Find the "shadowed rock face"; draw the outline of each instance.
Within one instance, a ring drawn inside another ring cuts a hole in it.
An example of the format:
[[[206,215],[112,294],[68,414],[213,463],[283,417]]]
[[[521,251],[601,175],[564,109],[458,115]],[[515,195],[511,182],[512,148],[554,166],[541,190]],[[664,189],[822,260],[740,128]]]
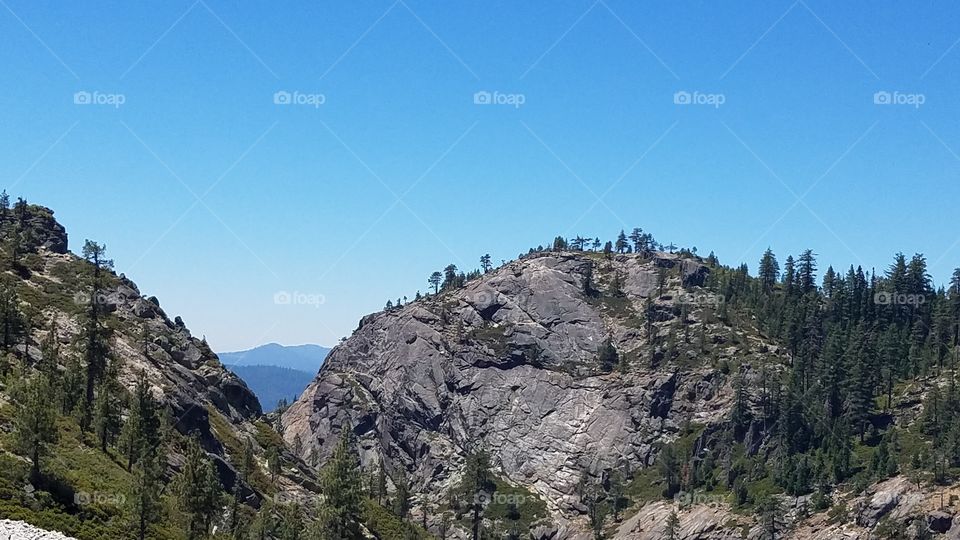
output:
[[[288,442],[300,435],[305,454],[328,455],[344,425],[358,433],[364,463],[386,462],[388,469],[405,468],[416,483],[436,500],[457,480],[467,449],[482,447],[490,453],[499,474],[540,494],[558,521],[574,520],[581,510],[575,488],[584,471],[599,476],[614,467],[634,469],[653,463],[657,443],[672,440],[684,420],[708,425],[723,421],[732,401],[728,378],[708,367],[650,369],[651,338],[679,325],[679,299],[695,296],[710,271],[696,260],[667,254],[615,256],[612,260],[586,253],[552,253],[527,256],[454,290],[391,311],[367,316],[351,337],[332,351],[316,379],[282,417]],[[599,349],[609,339],[631,367],[614,373],[600,364]],[[617,274],[625,297],[611,297],[610,285]],[[696,326],[700,306],[692,306],[686,324]],[[660,321],[646,325],[645,312],[657,313]],[[663,281],[665,293],[659,299],[659,282]]]

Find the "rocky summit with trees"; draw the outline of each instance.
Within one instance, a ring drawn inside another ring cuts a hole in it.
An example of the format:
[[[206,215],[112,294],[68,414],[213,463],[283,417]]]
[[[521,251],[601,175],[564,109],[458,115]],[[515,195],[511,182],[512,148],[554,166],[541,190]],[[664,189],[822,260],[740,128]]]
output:
[[[597,236],[558,237],[498,266],[484,253],[473,271],[449,265],[428,275],[426,292],[390,300],[385,309],[366,317],[333,352],[301,398],[274,413],[264,415],[257,399],[187,327],[113,267],[107,247],[88,239],[75,255],[51,210],[2,194],[0,204],[0,516],[17,531],[48,529],[81,539],[405,540],[410,539],[835,539],[956,537],[960,532],[955,513],[960,483],[960,397],[955,372],[960,356],[960,269],[941,288],[934,285],[923,256],[897,254],[887,269],[822,267],[812,249],[782,259],[768,249],[752,274],[747,265],[728,266],[691,248],[662,244],[640,228],[620,231],[607,241]]]

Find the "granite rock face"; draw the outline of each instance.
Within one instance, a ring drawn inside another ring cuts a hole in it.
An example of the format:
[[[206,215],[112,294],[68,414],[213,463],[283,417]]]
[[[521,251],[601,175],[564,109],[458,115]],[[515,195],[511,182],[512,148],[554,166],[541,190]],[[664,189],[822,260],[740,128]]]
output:
[[[598,253],[561,253],[529,255],[468,283],[463,287],[364,318],[352,336],[332,351],[316,379],[281,417],[287,441],[301,438],[304,456],[316,453],[322,458],[329,454],[342,428],[353,429],[359,439],[364,464],[383,462],[390,471],[402,467],[426,496],[419,502],[430,507],[457,481],[468,449],[481,447],[491,454],[496,471],[509,482],[526,487],[544,500],[559,530],[544,528],[550,538],[574,538],[583,508],[575,491],[583,473],[602,479],[611,469],[637,469],[654,463],[659,443],[672,441],[685,421],[709,427],[724,421],[732,404],[731,379],[712,367],[691,361],[684,369],[662,360],[668,333],[685,331],[692,336],[700,325],[710,344],[723,343],[729,330],[706,320],[717,299],[701,288],[710,270],[696,259],[663,253],[650,256],[616,255],[608,260]],[[616,348],[621,364],[616,370],[601,361],[601,349],[608,341]],[[717,347],[718,355],[736,355],[737,347]]]

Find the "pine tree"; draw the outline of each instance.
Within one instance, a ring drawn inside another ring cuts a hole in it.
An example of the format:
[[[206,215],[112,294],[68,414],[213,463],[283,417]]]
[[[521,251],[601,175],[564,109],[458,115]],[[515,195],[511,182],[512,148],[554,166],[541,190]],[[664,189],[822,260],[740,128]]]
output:
[[[300,540],[303,527],[303,520],[299,506],[295,504],[291,504],[282,506],[280,512],[277,540]]]
[[[94,431],[102,451],[106,453],[108,445],[112,443],[121,427],[120,408],[119,400],[115,398],[108,384],[101,384],[96,396],[93,407],[93,425]]]
[[[743,436],[746,429],[750,425],[752,418],[749,402],[750,399],[746,382],[745,374],[741,371],[736,380],[735,387],[735,392],[734,405],[731,411],[731,422],[733,426],[736,437],[739,438]]]
[[[160,405],[153,396],[145,373],[141,371],[132,395],[127,420],[124,424],[121,433],[119,446],[126,457],[128,470],[141,458],[155,452],[160,443],[160,417],[159,413]]]
[[[646,248],[643,244],[644,237],[643,232],[641,228],[634,228],[629,236],[630,239],[633,244],[633,248],[636,253],[641,253]]]
[[[765,292],[770,292],[778,281],[780,270],[779,264],[772,250],[768,247],[764,253],[759,263],[758,274],[762,287]]]
[[[679,532],[679,520],[676,511],[672,510],[667,519],[663,538],[666,540],[677,540]]]
[[[133,469],[133,477],[126,501],[128,513],[138,540],[145,540],[150,526],[159,521],[162,515],[162,507],[160,499],[163,471],[159,461],[159,457],[154,453],[148,453],[141,458]]]
[[[103,274],[113,267],[113,262],[105,258],[106,247],[87,239],[83,248],[83,256],[92,267],[92,277],[90,283],[90,297],[85,316],[83,332],[83,351],[86,364],[86,387],[84,417],[81,427],[86,428],[92,421],[94,394],[95,386],[105,374],[109,355],[108,337],[109,331],[102,320],[106,316],[102,293],[104,287]]]
[[[815,254],[809,248],[802,253],[797,262],[797,277],[799,286],[802,293],[807,293],[816,289],[816,271],[817,270]]]
[[[608,337],[600,347],[598,361],[600,368],[603,372],[610,372],[619,364],[619,356],[616,349],[612,344],[612,340]]]
[[[56,426],[56,414],[52,400],[49,399],[50,386],[44,375],[36,375],[26,382],[24,386],[14,392],[16,401],[14,421],[16,429],[16,445],[31,461],[30,477],[32,483],[41,480],[41,461],[48,453],[50,446],[58,440],[58,434]]]
[[[616,240],[615,248],[618,253],[624,253],[629,249],[629,245],[627,241],[627,237],[622,229]]]
[[[472,510],[471,525],[473,540],[479,540],[484,508],[483,504],[487,495],[493,491],[489,457],[483,450],[470,453],[467,457],[462,486],[464,495],[467,499]]]
[[[428,280],[429,284],[434,287],[435,294],[437,294],[439,290],[440,285],[443,280],[443,276],[440,272],[434,271],[430,276]]]
[[[321,472],[321,486],[324,497],[318,512],[318,530],[324,531],[326,538],[340,540],[353,540],[361,537],[360,532],[362,485],[359,464],[351,429],[344,427],[337,445],[327,464]]]
[[[20,339],[24,332],[25,326],[25,318],[20,309],[20,302],[13,283],[12,279],[5,275],[0,277],[0,329],[2,333],[0,345],[3,351],[10,351]]]
[[[485,254],[480,257],[480,262],[483,273],[488,273],[492,269],[491,258],[489,254]]]
[[[186,520],[185,529],[187,540],[197,540],[208,535],[219,508],[219,500],[221,489],[214,465],[202,448],[198,439],[194,437],[188,441],[184,465],[174,483],[177,505]]]
[[[267,466],[272,480],[275,484],[282,470],[281,459],[278,448],[272,445],[267,450],[266,456]]]
[[[399,468],[397,474],[397,476],[394,482],[396,489],[392,503],[394,513],[401,519],[406,519],[411,507],[411,497],[409,481],[403,469]]]

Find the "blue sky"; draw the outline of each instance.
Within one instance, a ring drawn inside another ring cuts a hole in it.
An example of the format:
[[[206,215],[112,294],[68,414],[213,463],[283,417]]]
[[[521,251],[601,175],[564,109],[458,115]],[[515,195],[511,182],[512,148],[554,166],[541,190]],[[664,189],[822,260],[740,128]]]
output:
[[[388,299],[426,290],[426,275],[452,262],[469,270],[485,252],[498,262],[560,234],[611,237],[622,228],[641,226],[663,241],[715,251],[724,263],[755,263],[768,244],[783,259],[810,246],[820,255],[821,265],[886,267],[895,251],[924,253],[939,284],[960,261],[955,213],[960,169],[960,25],[956,3],[776,1],[754,3],[583,1],[541,2],[425,2],[416,0],[343,2],[262,2],[209,0],[69,3],[37,0],[1,0],[0,5],[0,179],[10,194],[52,207],[70,232],[74,250],[88,237],[105,243],[117,266],[218,350],[240,349],[266,342],[332,344]],[[521,105],[473,103],[480,90]],[[273,103],[279,90],[303,104]],[[274,301],[281,292],[298,293],[288,305]],[[94,104],[75,103],[76,92],[88,92]]]

